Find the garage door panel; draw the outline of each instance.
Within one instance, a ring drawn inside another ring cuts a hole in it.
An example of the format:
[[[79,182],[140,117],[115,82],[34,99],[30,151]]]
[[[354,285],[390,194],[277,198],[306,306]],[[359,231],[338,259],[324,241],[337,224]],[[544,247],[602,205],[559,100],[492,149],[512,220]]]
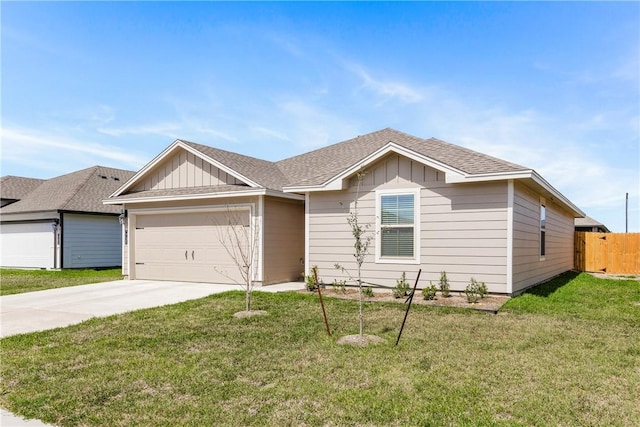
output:
[[[238,267],[224,247],[223,242],[229,234],[228,225],[219,225],[223,223],[228,224],[229,216],[227,212],[220,213],[181,213],[146,215],[139,215],[136,219],[135,242],[135,277],[141,279],[233,283],[242,281]],[[249,222],[249,211],[234,213],[233,218],[241,223]]]
[[[9,223],[0,225],[0,265],[4,267],[21,267],[44,268],[53,268],[54,240],[51,223]]]

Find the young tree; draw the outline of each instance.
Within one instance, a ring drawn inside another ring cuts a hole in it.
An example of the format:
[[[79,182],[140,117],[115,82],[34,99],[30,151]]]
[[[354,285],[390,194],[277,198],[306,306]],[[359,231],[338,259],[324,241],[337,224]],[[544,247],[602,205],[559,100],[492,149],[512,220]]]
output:
[[[217,266],[213,268],[218,272],[241,286],[245,292],[245,309],[247,313],[252,313],[252,294],[258,267],[258,257],[259,227],[253,219],[251,212],[245,209],[237,209],[227,206],[225,219],[216,221],[218,232],[218,239],[221,244],[237,269],[239,276]],[[248,219],[242,215],[248,215]]]
[[[360,223],[359,219],[358,204],[360,189],[367,171],[360,170],[356,177],[357,182],[356,195],[354,203],[354,208],[349,213],[347,220],[354,238],[354,251],[353,255],[356,261],[357,273],[357,279],[354,279],[345,267],[337,263],[334,268],[339,269],[348,275],[350,279],[357,283],[359,291],[359,335],[363,337],[364,326],[363,303],[364,303],[362,277],[361,272],[361,268],[367,255],[372,236],[368,232],[371,225]]]

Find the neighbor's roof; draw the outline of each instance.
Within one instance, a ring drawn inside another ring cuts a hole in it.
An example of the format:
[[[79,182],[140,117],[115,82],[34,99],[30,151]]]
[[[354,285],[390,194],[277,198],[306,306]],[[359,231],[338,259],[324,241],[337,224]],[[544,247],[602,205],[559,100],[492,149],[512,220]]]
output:
[[[22,177],[8,175],[0,178],[0,198],[4,199],[19,200],[23,198],[32,191],[42,184],[45,180],[41,179]]]
[[[136,172],[99,166],[95,166],[43,181],[38,187],[34,189],[18,202],[6,206],[0,209],[0,214],[63,210],[70,211],[97,213],[120,213],[120,207],[104,205],[102,201],[133,176]]]
[[[583,217],[585,218],[575,218],[575,227],[599,227],[607,231],[608,232],[609,230],[605,225],[592,218],[588,216]]]
[[[278,166],[288,178],[289,182],[286,186],[313,185],[318,185],[322,184],[346,170],[390,143],[394,143],[405,148],[471,175],[522,171],[530,169],[519,165],[496,158],[433,138],[423,139],[389,128],[364,135],[297,156],[277,162]]]

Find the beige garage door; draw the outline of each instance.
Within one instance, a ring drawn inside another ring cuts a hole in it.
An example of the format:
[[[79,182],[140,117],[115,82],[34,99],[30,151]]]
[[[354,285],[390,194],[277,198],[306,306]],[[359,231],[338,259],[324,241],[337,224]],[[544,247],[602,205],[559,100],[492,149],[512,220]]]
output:
[[[238,245],[231,242],[230,235],[234,232],[229,225],[230,218],[243,237],[243,249],[246,254],[249,231],[249,211],[235,211],[230,213],[223,212],[157,214],[136,216],[135,243],[135,278],[140,279],[221,283],[231,283],[242,282],[238,266],[225,249],[225,244],[236,250]]]

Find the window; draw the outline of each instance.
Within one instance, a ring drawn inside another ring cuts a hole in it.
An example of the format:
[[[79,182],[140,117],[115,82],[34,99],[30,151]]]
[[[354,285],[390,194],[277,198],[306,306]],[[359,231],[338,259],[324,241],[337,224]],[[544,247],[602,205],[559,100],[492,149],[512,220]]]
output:
[[[377,229],[378,235],[376,241],[376,262],[385,262],[414,263],[418,262],[419,220],[418,207],[419,191],[398,191],[380,190],[377,196]]]
[[[546,208],[544,204],[541,204],[540,207],[540,257],[544,257],[546,253],[546,235],[545,237],[546,231]]]

